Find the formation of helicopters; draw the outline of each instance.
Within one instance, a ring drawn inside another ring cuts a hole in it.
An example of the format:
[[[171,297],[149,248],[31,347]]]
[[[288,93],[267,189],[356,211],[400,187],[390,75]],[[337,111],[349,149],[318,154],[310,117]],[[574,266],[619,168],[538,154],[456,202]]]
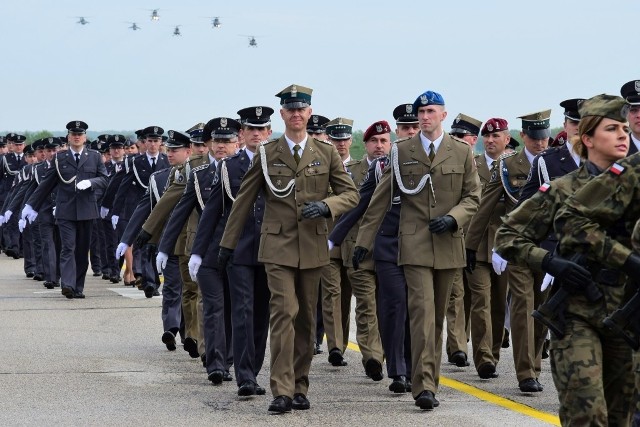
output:
[[[222,25],[221,17],[217,16],[218,17],[209,17],[212,28],[216,29],[221,27]],[[150,10],[150,20],[153,22],[158,22],[160,19],[159,8]],[[239,35],[243,37],[247,37],[248,41],[248,46],[254,48],[258,46],[255,36],[249,35]],[[127,28],[133,31],[141,30],[141,27],[135,22],[126,22],[131,25]],[[79,16],[77,23],[83,26],[90,23],[85,17]],[[182,34],[180,30],[181,25],[176,25],[173,30],[173,36],[181,36]]]

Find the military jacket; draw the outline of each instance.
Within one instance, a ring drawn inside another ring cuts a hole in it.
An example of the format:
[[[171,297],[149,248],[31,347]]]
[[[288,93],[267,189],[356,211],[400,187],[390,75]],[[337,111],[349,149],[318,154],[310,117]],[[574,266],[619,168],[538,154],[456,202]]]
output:
[[[535,156],[527,181],[520,194],[518,204],[522,203],[538,191],[538,188],[545,182],[550,182],[571,172],[577,169],[578,167],[570,153],[568,143],[558,147],[552,147]]]

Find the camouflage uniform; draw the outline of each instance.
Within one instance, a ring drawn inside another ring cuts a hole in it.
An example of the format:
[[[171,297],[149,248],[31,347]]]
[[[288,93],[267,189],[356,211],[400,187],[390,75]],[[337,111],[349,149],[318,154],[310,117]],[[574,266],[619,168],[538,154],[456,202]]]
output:
[[[565,314],[566,323],[565,336],[561,339],[551,334],[551,368],[560,403],[559,415],[563,425],[627,425],[634,380],[629,375],[632,361],[631,350],[624,340],[603,326],[602,320],[620,305],[624,299],[624,282],[627,277],[620,273],[613,274],[613,280],[597,280],[605,276],[600,265],[590,261],[588,267],[604,297],[595,302],[589,302],[583,294],[574,294],[568,298]],[[532,197],[508,215],[496,234],[495,245],[496,252],[512,263],[529,267],[535,270],[542,270],[542,260],[549,252],[538,246],[552,230],[554,216],[567,197],[600,171],[588,161],[577,170],[542,186]]]

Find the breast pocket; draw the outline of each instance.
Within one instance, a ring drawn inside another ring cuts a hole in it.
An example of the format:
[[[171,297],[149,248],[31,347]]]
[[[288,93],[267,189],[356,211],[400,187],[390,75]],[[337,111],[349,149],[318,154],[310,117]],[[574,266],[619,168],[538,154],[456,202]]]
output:
[[[400,168],[401,175],[402,181],[404,185],[407,189],[411,190],[415,189],[420,181],[424,176],[428,174],[430,169],[426,166],[421,164],[414,164],[416,165],[405,166]]]
[[[326,193],[329,187],[329,170],[328,166],[324,165],[317,165],[319,166],[308,167],[304,169],[305,181],[305,187],[307,192],[312,193]]]
[[[268,174],[272,183],[277,189],[281,189],[285,188],[292,178],[294,171],[287,167],[274,167],[272,166],[268,168]]]
[[[464,172],[465,172],[463,165],[443,165],[441,171],[442,175],[441,186],[440,184],[441,189],[449,191],[455,191],[462,188]]]

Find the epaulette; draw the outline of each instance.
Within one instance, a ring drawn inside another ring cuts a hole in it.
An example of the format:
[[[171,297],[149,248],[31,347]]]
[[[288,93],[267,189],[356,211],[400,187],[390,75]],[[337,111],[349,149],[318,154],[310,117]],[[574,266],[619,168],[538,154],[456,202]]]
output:
[[[333,146],[334,145],[330,142],[325,140],[316,139],[318,138],[313,137],[314,140],[318,142]]]
[[[470,145],[467,142],[457,137],[450,134],[449,133],[450,138],[454,140],[455,141],[466,144],[466,145]]]
[[[346,167],[352,166],[360,163],[362,159],[358,160],[355,160],[353,159],[344,164],[345,168]]]
[[[242,151],[238,151],[240,152],[235,153],[232,155],[226,157],[222,160],[226,160],[238,157],[242,154]]]
[[[395,144],[406,141],[412,138],[410,137],[403,137],[405,138],[401,138],[394,141],[394,143],[397,143]]]
[[[193,167],[194,164],[197,164],[199,166],[200,163],[203,158],[204,155],[197,154],[189,157],[190,158],[186,161],[190,164],[189,165]]]
[[[172,168],[173,167],[167,167],[169,168],[164,168],[160,170],[156,171],[151,174],[152,175],[154,176],[162,173],[167,171],[168,170]]]
[[[101,155],[102,154],[98,151],[90,148],[87,148],[87,152],[94,152]]]
[[[280,139],[278,138],[274,138],[272,139],[266,140],[261,142],[260,145],[267,145],[271,143],[276,142]]]
[[[505,159],[516,155],[518,153],[514,151],[515,152],[503,153],[498,159],[498,161],[500,161]]]
[[[560,147],[548,147],[548,148],[544,150],[544,151],[538,154],[538,156],[547,156],[547,155],[555,153],[560,150]]]
[[[483,156],[484,153],[480,153],[478,154],[474,154],[474,159],[476,159],[481,156]]]
[[[207,164],[203,164],[201,165],[200,165],[191,169],[191,172],[194,173],[200,171],[209,167],[211,165]]]

